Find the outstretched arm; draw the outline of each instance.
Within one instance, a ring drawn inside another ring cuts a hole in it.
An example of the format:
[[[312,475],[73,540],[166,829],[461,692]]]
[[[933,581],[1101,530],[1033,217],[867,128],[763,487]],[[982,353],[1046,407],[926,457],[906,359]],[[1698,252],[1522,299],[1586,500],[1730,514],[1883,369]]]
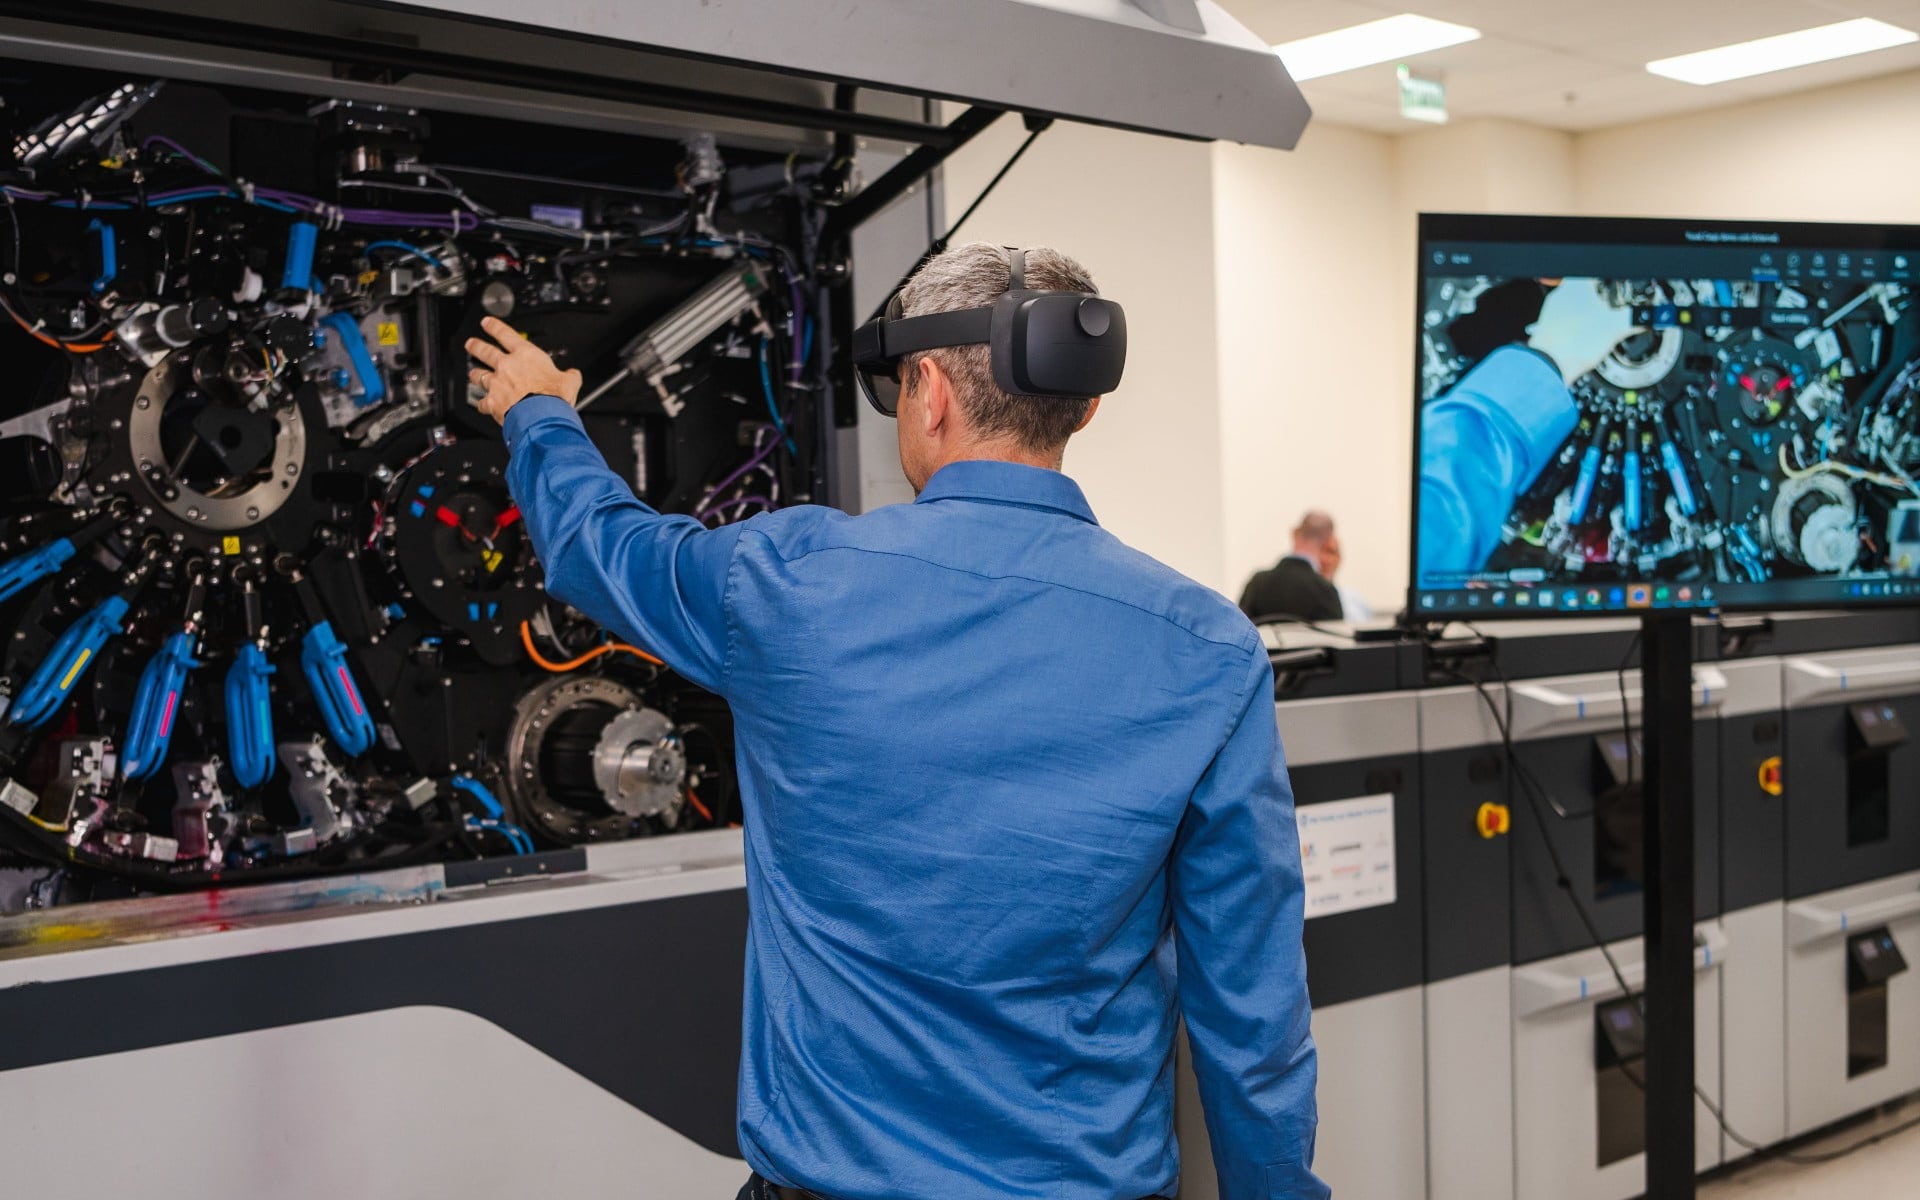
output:
[[[661,658],[687,679],[712,691],[724,692],[728,647],[727,578],[741,531],[736,525],[709,530],[691,517],[663,515],[644,504],[606,464],[571,405],[581,385],[578,371],[560,371],[546,353],[499,320],[489,318],[482,325],[493,340],[470,339],[466,349],[486,366],[473,370],[472,380],[488,389],[482,408],[502,422],[510,454],[506,479],[545,572],[548,592]]]

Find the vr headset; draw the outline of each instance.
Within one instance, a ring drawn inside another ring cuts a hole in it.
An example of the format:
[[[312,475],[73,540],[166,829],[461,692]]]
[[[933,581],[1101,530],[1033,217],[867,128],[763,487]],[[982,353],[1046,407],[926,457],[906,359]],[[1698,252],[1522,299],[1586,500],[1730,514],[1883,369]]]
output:
[[[901,386],[897,373],[902,358],[920,351],[974,344],[990,345],[993,378],[998,389],[1012,395],[1082,399],[1107,394],[1120,382],[1125,360],[1127,326],[1119,304],[1088,292],[1025,289],[1023,251],[1010,249],[1011,288],[988,307],[903,317],[901,293],[896,291],[880,317],[852,332],[852,356],[861,393],[880,414],[896,417]]]

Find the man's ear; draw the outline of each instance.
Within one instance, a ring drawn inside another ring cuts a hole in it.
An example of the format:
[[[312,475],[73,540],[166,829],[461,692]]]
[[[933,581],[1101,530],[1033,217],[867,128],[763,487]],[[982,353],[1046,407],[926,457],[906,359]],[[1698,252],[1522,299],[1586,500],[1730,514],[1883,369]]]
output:
[[[917,364],[918,376],[916,385],[920,400],[924,434],[934,438],[944,430],[950,432],[955,411],[955,399],[950,379],[930,354],[922,357]]]
[[[1100,405],[1101,397],[1095,396],[1090,399],[1085,413],[1073,432],[1077,434],[1082,431],[1090,424]]]

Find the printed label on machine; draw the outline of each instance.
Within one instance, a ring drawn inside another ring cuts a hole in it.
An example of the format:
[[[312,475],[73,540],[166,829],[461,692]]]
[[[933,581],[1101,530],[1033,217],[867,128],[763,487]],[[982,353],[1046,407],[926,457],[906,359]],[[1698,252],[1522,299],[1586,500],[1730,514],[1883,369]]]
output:
[[[1390,793],[1298,806],[1296,812],[1305,887],[1305,915],[1307,919],[1394,903],[1396,899],[1394,796]]]

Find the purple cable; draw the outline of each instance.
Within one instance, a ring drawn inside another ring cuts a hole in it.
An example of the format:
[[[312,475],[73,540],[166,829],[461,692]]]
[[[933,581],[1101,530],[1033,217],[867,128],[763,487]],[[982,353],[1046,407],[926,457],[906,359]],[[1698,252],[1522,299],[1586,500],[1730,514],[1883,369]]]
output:
[[[157,144],[164,146],[192,163],[208,174],[217,176],[221,173],[207,161],[169,137],[157,134],[147,137],[142,143],[142,148],[148,148]]]
[[[709,495],[715,498],[728,487],[742,478],[767,459],[780,443],[779,437],[775,435],[767,444],[711,490]],[[703,519],[709,512],[728,506],[710,500],[696,507],[691,515],[698,519]],[[760,428],[771,430],[772,426],[763,426]]]

